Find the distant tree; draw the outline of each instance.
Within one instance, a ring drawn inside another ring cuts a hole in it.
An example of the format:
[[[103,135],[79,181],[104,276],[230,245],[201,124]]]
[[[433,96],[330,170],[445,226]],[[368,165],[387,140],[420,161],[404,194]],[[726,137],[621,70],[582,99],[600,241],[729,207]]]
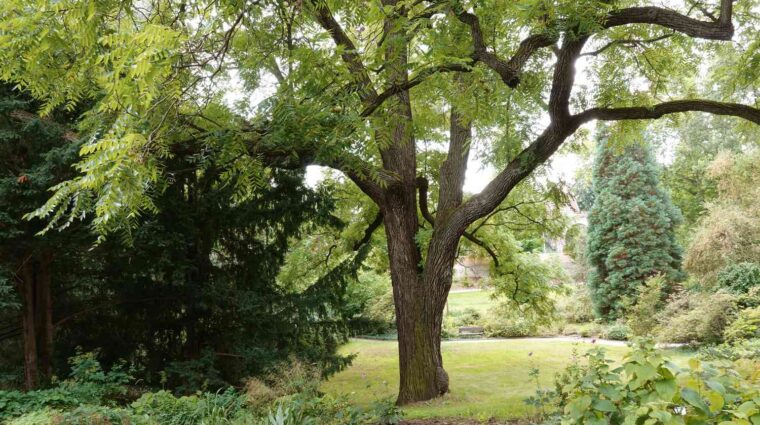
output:
[[[589,215],[588,258],[593,270],[590,277],[590,284],[597,314],[604,319],[616,319],[621,313],[623,297],[633,297],[649,277],[662,273],[670,283],[682,279],[681,262],[682,252],[676,241],[675,230],[681,219],[680,212],[673,206],[667,193],[662,190],[658,181],[658,170],[648,146],[638,143],[616,143],[605,137],[598,144],[593,177],[595,200]]]
[[[715,178],[705,178],[710,172],[709,168],[714,159],[721,153],[732,153],[737,154],[751,149],[759,143],[757,128],[738,124],[735,120],[731,120],[724,117],[700,114],[685,117],[680,121],[675,134],[680,141],[675,148],[673,161],[663,171],[661,181],[670,194],[673,202],[682,213],[684,219],[679,234],[682,242],[691,239],[700,219],[705,216],[710,204],[718,197],[717,182]]]

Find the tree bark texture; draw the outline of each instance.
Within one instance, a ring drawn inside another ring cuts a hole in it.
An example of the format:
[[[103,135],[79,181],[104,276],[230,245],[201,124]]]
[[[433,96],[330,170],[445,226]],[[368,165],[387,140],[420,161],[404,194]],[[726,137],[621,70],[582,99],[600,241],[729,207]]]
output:
[[[25,386],[27,390],[32,390],[38,387],[41,383],[49,381],[52,376],[54,337],[51,285],[52,281],[52,253],[44,252],[37,255],[28,257],[21,266],[16,283],[22,299],[22,333],[24,352],[24,368]]]

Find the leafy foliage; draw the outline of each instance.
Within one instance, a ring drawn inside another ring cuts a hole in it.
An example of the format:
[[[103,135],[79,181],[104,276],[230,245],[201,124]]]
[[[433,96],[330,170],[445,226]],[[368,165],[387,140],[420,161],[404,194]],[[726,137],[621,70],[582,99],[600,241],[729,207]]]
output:
[[[665,295],[664,291],[666,283],[662,276],[658,275],[649,279],[641,286],[637,290],[637,294],[634,300],[627,300],[626,314],[625,318],[633,334],[637,336],[651,336],[657,327],[660,319],[660,314],[665,304]]]
[[[0,420],[12,424],[77,424],[110,423],[148,425],[192,425],[201,423],[226,424],[283,425],[325,424],[329,425],[396,424],[400,419],[400,411],[387,400],[378,401],[370,408],[362,409],[349,405],[345,399],[318,394],[319,374],[301,373],[296,369],[294,375],[279,375],[280,385],[278,398],[255,403],[250,393],[242,394],[230,386],[215,393],[207,392],[178,397],[167,391],[146,392],[130,403],[125,403],[123,397],[127,392],[132,378],[121,369],[104,372],[93,354],[84,354],[72,359],[72,376],[54,388],[29,392],[0,392]],[[304,367],[294,363],[297,369],[304,371]]]
[[[697,423],[709,424],[732,423],[754,423],[760,420],[760,406],[758,402],[758,387],[750,380],[744,380],[726,365],[703,363],[696,359],[689,360],[689,369],[684,369],[671,362],[662,354],[656,351],[651,343],[644,341],[637,344],[619,367],[614,367],[602,349],[595,349],[585,355],[587,363],[571,365],[556,381],[556,391],[562,424],[594,424],[603,423],[622,424],[651,423],[674,424]]]
[[[691,343],[720,343],[723,339],[724,330],[735,319],[737,298],[731,294],[723,292],[714,293],[704,292],[684,292],[669,302],[659,317],[660,325],[656,331],[659,339],[666,342]]]
[[[737,273],[735,279],[753,279],[752,266],[735,266],[731,264],[750,263],[760,263],[760,246],[756,243],[760,236],[760,209],[755,201],[760,194],[760,181],[759,154],[755,152],[747,155],[738,155],[722,154],[711,163],[709,176],[716,181],[718,193],[717,199],[707,207],[707,213],[699,223],[685,257],[685,267],[689,272],[697,277],[704,286],[714,287],[719,273],[723,270],[741,269],[749,275],[741,278]]]
[[[739,312],[736,320],[727,327],[724,332],[725,340],[729,342],[736,342],[740,340],[749,339],[760,338],[760,306],[743,310]]]
[[[68,379],[61,382],[55,387],[48,389],[25,392],[11,391],[0,391],[0,420],[6,420],[29,412],[48,408],[61,409],[74,408],[82,404],[102,404],[107,405],[113,402],[114,397],[123,395],[127,392],[125,386],[131,379],[130,374],[121,367],[114,368],[110,371],[104,371],[93,353],[84,353],[70,359],[71,371]]]
[[[730,264],[724,268],[718,273],[717,280],[718,286],[722,288],[726,288],[737,294],[746,294],[753,288],[760,287],[760,264],[743,262],[744,263],[735,263]]]

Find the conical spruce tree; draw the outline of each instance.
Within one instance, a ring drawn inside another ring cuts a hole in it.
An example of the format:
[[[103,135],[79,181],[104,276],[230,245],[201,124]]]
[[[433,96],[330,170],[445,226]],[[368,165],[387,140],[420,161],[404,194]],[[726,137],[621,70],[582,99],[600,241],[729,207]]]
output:
[[[613,320],[620,316],[624,297],[632,297],[640,285],[653,275],[663,274],[668,282],[676,282],[684,278],[681,269],[682,252],[676,240],[675,229],[681,220],[681,213],[672,203],[668,194],[661,188],[658,178],[658,169],[650,149],[645,143],[616,143],[605,137],[598,142],[593,174],[593,186],[595,198],[589,217],[587,254],[591,266],[590,285],[597,315],[602,319]]]

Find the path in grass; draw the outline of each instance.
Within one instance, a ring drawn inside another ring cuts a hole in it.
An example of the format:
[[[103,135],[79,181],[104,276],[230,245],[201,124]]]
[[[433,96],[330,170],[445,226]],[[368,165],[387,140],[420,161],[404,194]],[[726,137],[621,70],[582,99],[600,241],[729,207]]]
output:
[[[591,348],[593,344],[534,339],[516,339],[484,342],[468,342],[452,341],[443,343],[442,348],[446,368],[450,376],[451,392],[442,398],[428,402],[415,404],[404,409],[407,418],[449,417],[486,418],[492,417],[505,418],[524,417],[532,412],[522,401],[535,392],[536,386],[529,376],[531,368],[540,366],[542,386],[550,387],[555,373],[563,369],[570,362],[574,348],[582,353]],[[367,405],[378,399],[395,397],[398,384],[397,345],[395,341],[354,340],[342,348],[340,352],[357,354],[352,366],[330,379],[323,387],[324,391],[331,394],[346,394],[355,403]],[[628,347],[610,346],[605,348],[613,359],[620,359]],[[673,352],[674,356],[680,363],[688,354]]]

